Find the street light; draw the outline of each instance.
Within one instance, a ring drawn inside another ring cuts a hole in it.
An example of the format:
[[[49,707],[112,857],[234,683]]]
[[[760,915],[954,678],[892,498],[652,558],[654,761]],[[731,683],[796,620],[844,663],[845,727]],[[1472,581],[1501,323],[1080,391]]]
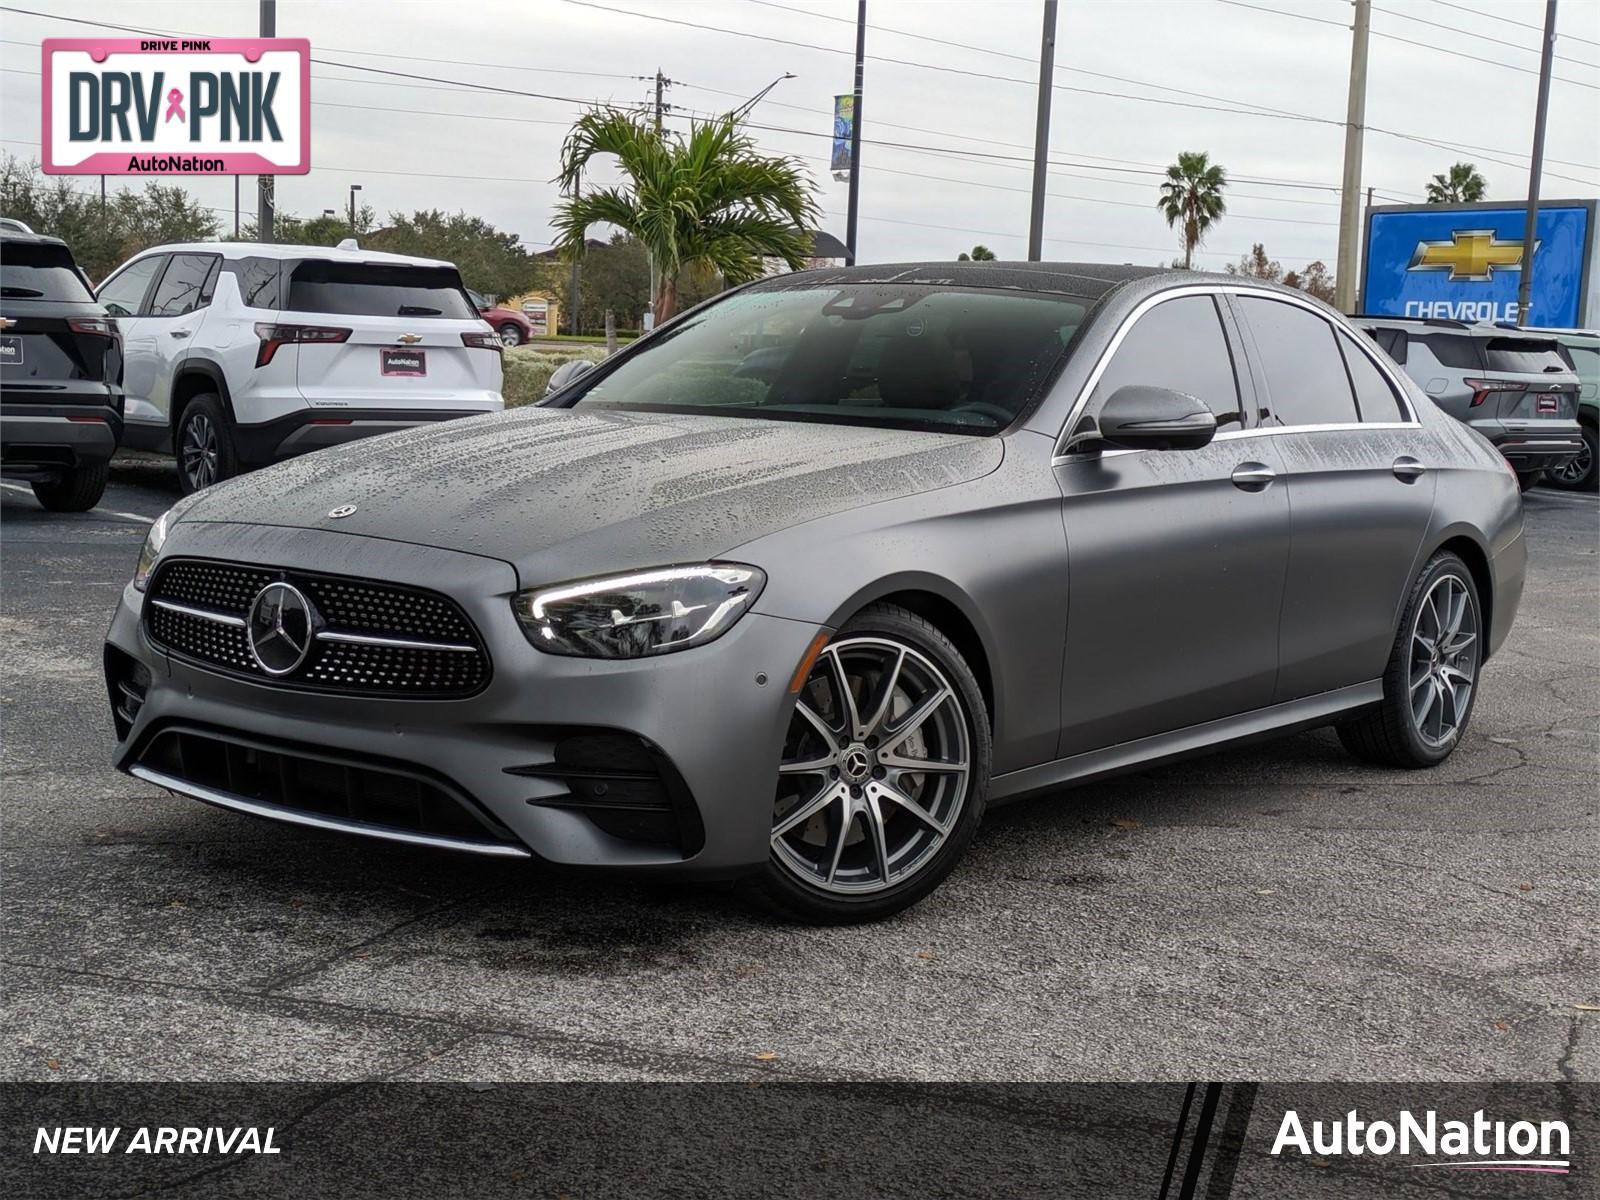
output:
[[[362,185],[358,184],[351,184],[349,198],[349,224],[352,235],[356,232],[356,197],[355,193],[362,190]]]
[[[729,114],[735,119],[745,116],[761,100],[780,83],[787,80],[797,78],[795,74],[786,72],[773,81],[736,109]]]

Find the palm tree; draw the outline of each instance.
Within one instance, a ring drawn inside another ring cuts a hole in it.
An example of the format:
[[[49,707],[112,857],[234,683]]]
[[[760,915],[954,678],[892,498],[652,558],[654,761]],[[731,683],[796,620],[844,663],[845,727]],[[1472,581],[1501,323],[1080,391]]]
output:
[[[1207,152],[1182,152],[1167,170],[1167,178],[1160,186],[1160,196],[1157,205],[1170,228],[1181,225],[1181,241],[1184,251],[1184,269],[1191,269],[1193,253],[1210,229],[1226,213],[1222,193],[1228,183],[1224,167],[1210,163]]]
[[[1482,200],[1486,192],[1487,184],[1472,162],[1456,162],[1449,170],[1448,175],[1443,174],[1435,175],[1426,187],[1427,203],[1440,204]]]
[[[958,254],[958,261],[996,261],[996,255],[986,246],[979,244],[974,246],[970,254],[964,251]]]
[[[676,313],[679,274],[686,270],[714,270],[731,286],[763,275],[765,258],[780,258],[792,269],[800,269],[811,252],[818,211],[810,182],[796,159],[762,157],[733,114],[692,124],[688,135],[660,133],[640,115],[598,108],[579,117],[563,145],[559,180],[568,195],[556,208],[553,223],[561,256],[570,261],[582,255],[587,230],[594,224],[611,224],[640,240],[650,252],[660,276],[652,307],[658,324]],[[613,155],[626,181],[621,187],[606,187],[579,194],[577,181],[588,162],[601,155]]]

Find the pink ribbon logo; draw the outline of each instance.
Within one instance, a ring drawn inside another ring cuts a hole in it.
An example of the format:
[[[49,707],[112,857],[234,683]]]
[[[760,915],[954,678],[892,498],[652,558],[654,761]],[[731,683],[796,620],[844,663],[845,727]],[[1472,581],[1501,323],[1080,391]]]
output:
[[[169,105],[164,120],[169,122],[175,117],[181,121],[187,120],[182,106],[183,94],[180,89],[174,88],[168,94]]]

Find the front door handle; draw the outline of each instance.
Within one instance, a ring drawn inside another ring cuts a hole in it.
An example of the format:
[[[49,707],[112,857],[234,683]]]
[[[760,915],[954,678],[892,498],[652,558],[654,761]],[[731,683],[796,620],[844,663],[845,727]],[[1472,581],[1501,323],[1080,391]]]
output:
[[[1425,472],[1426,468],[1417,460],[1409,456],[1401,456],[1395,460],[1392,466],[1392,471],[1396,478],[1405,483],[1415,483]]]
[[[1255,492],[1264,490],[1276,478],[1276,474],[1269,466],[1256,462],[1245,462],[1236,467],[1231,476],[1232,483],[1241,490]]]

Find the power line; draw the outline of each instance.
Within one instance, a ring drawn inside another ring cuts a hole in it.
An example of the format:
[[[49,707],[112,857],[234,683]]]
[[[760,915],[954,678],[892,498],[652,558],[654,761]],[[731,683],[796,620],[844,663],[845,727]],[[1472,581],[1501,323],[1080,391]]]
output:
[[[1278,16],[1288,17],[1335,27],[1347,31],[1351,28],[1348,23],[1270,7],[1244,2],[1244,0],[1217,0],[1217,2],[1231,6],[1249,9]]]
[[[1542,38],[1544,30],[1542,26],[1515,20],[1502,14],[1487,12],[1448,0],[1432,0],[1443,7],[1464,12],[1502,24],[1514,25],[1540,33]],[[1600,47],[1600,42],[1584,38],[1568,33],[1560,33],[1560,37],[1567,40]]]
[[[1458,26],[1436,22],[1396,10],[1373,6],[1373,11],[1404,20],[1473,38],[1479,41],[1491,43],[1537,55],[1541,54],[1540,47],[1532,47],[1464,29]],[[1600,69],[1600,66],[1582,59],[1575,59],[1558,53],[1553,55],[1554,59],[1594,69]]]

